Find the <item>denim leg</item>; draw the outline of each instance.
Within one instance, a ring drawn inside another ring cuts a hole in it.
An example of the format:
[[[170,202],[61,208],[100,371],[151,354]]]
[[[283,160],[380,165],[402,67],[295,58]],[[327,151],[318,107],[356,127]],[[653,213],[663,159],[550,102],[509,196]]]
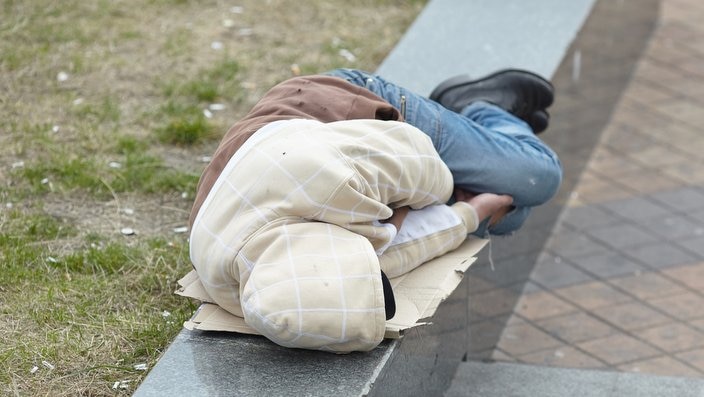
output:
[[[353,69],[337,69],[326,74],[342,78],[353,84],[367,88],[400,110],[408,123],[418,128],[429,136],[440,156],[452,173],[456,186],[476,193],[487,192],[512,195],[516,208],[488,231],[492,234],[505,234],[517,230],[528,216],[531,207],[545,203],[556,193],[562,178],[561,164],[556,154],[536,136],[525,122],[496,106],[481,102],[472,103],[459,113],[452,112],[435,102],[389,82],[376,75]],[[474,234],[484,235],[485,231],[483,227]]]

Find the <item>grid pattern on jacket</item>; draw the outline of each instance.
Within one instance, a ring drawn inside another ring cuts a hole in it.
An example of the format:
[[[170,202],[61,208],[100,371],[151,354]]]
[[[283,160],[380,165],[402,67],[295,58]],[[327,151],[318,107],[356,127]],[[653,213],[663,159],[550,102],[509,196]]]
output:
[[[325,124],[314,121],[292,120],[273,124],[256,133],[232,158],[214,186],[200,210],[191,233],[191,258],[206,289],[219,305],[234,314],[244,316],[248,324],[277,343],[287,346],[339,351],[367,350],[378,344],[384,333],[384,303],[376,250],[392,242],[395,230],[377,222],[392,216],[392,208],[407,205],[417,209],[444,203],[452,193],[453,185],[451,174],[436,152],[427,136],[407,123],[371,120],[352,120]],[[430,232],[416,242],[406,243],[405,254],[391,264],[415,259],[416,265],[456,247],[465,239],[467,231],[463,222],[443,225],[443,239]]]

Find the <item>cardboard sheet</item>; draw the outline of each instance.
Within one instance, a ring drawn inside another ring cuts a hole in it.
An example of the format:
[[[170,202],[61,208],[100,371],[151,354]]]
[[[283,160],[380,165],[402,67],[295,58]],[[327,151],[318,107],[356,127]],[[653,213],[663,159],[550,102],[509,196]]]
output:
[[[465,272],[476,259],[476,255],[486,244],[489,240],[470,238],[457,249],[422,265],[407,274],[390,280],[394,293],[397,307],[395,316],[386,322],[385,338],[399,338],[404,331],[413,327],[428,324],[424,320],[432,316],[441,302],[447,298],[460,283]],[[178,282],[181,287],[175,293],[179,295],[199,300],[203,303],[189,321],[184,322],[184,327],[190,330],[221,331],[251,334],[259,334],[245,323],[243,318],[235,316],[216,305],[204,289],[195,271],[191,271]]]

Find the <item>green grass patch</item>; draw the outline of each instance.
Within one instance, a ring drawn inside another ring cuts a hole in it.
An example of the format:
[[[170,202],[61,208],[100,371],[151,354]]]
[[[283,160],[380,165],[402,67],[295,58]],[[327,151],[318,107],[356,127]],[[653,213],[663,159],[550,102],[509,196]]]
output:
[[[110,96],[105,96],[97,103],[91,103],[81,104],[75,107],[72,112],[75,117],[92,125],[115,124],[119,122],[121,117],[121,113],[118,101]]]
[[[200,175],[176,170],[165,166],[160,158],[150,155],[147,151],[148,143],[133,137],[124,137],[117,141],[117,149],[124,161],[120,168],[114,169],[111,185],[116,192],[131,191],[139,191],[147,193],[180,192],[194,191]]]
[[[187,244],[184,239],[168,240],[161,238],[138,240],[126,245],[94,234],[68,254],[60,254],[51,241],[75,236],[75,230],[66,227],[61,220],[41,214],[30,215],[12,211],[1,213],[0,251],[4,268],[0,275],[0,314],[4,320],[0,323],[0,385],[15,385],[22,390],[63,390],[62,394],[71,394],[72,387],[79,391],[101,378],[104,392],[108,393],[112,384],[126,379],[137,382],[145,373],[134,369],[134,365],[144,363],[151,368],[163,350],[195,308],[193,303],[173,295],[176,279],[189,270]]]
[[[66,256],[60,261],[52,262],[52,266],[62,269],[72,273],[95,274],[107,275],[119,273],[127,263],[134,261],[131,256],[132,250],[124,245],[119,243],[110,243],[104,247],[96,245],[90,246],[86,249],[78,251]]]
[[[41,194],[53,192],[70,192],[78,190],[85,191],[100,199],[109,199],[116,193],[131,192],[153,193],[186,192],[194,191],[199,175],[182,171],[166,166],[161,158],[149,154],[147,142],[131,137],[122,137],[115,145],[116,154],[113,161],[109,161],[109,157],[79,156],[72,154],[65,148],[40,160],[35,160],[14,172],[13,176],[28,188],[23,194],[16,188],[14,192],[15,199],[26,198],[33,194]]]
[[[172,192],[180,192],[195,191],[195,187],[199,178],[199,174],[187,173],[166,167],[161,159],[150,155],[144,152],[137,151],[128,153],[125,155],[125,162],[122,168],[114,171],[114,177],[110,183],[114,191],[118,192],[129,191],[139,191],[147,193]]]
[[[57,190],[63,190],[84,189],[99,194],[107,191],[104,181],[98,172],[100,166],[96,163],[94,159],[81,157],[68,158],[62,155],[57,155],[43,161],[34,163],[24,167],[22,170],[22,175],[29,183],[33,192],[47,192]]]
[[[163,125],[156,128],[156,135],[161,142],[178,145],[192,145],[201,141],[207,138],[213,138],[215,129],[214,126],[208,121],[203,112],[203,107],[188,101],[183,101],[184,103],[180,103],[175,100],[169,100],[160,108],[160,112],[166,120]]]
[[[0,214],[0,260],[5,271],[0,272],[0,286],[11,286],[27,280],[44,280],[47,260],[46,252],[43,248],[48,242],[62,240],[75,236],[77,232],[74,226],[54,217],[40,213],[34,213],[26,214],[17,210],[10,210]]]
[[[162,51],[169,56],[172,57],[182,56],[189,53],[192,53],[193,49],[192,38],[193,34],[189,29],[183,28],[179,28],[169,33],[162,47]]]
[[[216,128],[204,113],[209,104],[219,101],[229,102],[238,100],[241,96],[238,77],[240,72],[240,65],[236,60],[225,57],[209,68],[196,73],[197,78],[186,80],[173,80],[161,83],[161,90],[166,99],[155,116],[163,120],[154,130],[157,137],[161,142],[176,145],[189,146],[215,137]]]

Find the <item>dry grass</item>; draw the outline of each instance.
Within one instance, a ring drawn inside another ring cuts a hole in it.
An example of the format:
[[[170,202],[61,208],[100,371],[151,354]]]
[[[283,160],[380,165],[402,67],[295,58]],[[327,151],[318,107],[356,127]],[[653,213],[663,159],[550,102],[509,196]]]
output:
[[[0,251],[0,393],[11,395],[100,395],[131,394],[147,372],[134,367],[143,363],[150,369],[196,305],[173,295],[175,280],[189,269],[186,234],[174,231],[186,223],[196,180],[222,132],[253,104],[268,87],[298,71],[304,75],[343,66],[374,70],[422,7],[424,1],[379,0],[345,1],[242,0],[234,3],[215,0],[119,0],[79,1],[0,0]],[[214,103],[225,105],[207,118],[203,111]],[[339,55],[343,48],[356,56],[353,61]],[[137,233],[126,237],[119,231],[129,226]]]

